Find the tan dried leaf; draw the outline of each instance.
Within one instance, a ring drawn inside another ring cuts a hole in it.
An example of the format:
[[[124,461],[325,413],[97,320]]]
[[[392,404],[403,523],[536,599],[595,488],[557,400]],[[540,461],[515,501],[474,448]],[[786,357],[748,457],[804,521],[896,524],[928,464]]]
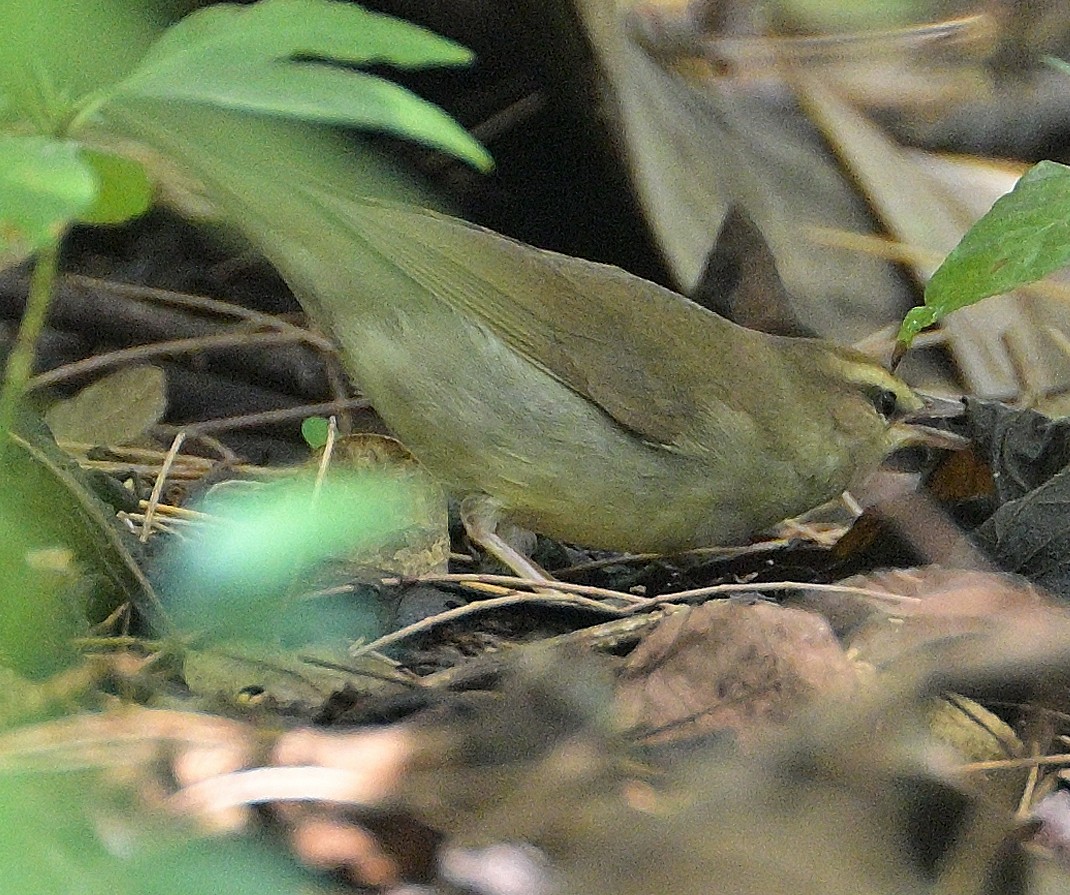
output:
[[[742,742],[750,741],[766,724],[783,722],[820,695],[837,690],[852,692],[856,682],[855,671],[825,620],[813,613],[764,603],[748,604],[738,601],[712,602],[668,617],[632,654],[619,686],[618,698],[623,716],[655,741],[668,741],[730,729]]]

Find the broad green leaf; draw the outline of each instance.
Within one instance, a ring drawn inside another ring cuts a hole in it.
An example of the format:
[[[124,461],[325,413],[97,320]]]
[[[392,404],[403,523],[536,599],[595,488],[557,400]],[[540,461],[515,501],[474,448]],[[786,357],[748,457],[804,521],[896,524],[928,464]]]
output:
[[[182,79],[145,85],[138,91],[142,95],[165,100],[182,100],[213,105],[219,108],[281,116],[387,132],[416,141],[459,157],[484,170],[491,166],[490,156],[463,128],[438,107],[418,97],[406,89],[376,76],[313,63],[275,63],[262,67],[235,67],[204,71],[197,80]]]
[[[225,193],[227,186],[208,188],[221,177],[225,185],[230,169],[222,160],[232,161],[245,184],[245,174],[252,176],[254,192],[271,196],[271,201],[291,195],[290,183],[315,182],[330,192],[344,192],[358,185],[362,194],[429,207],[441,207],[442,199],[415,178],[393,155],[354,138],[289,119],[225,111],[205,105],[147,100],[124,99],[108,106],[103,113],[108,128],[141,147],[138,157],[144,159],[164,198],[188,216],[219,218],[220,189]],[[280,178],[279,171],[286,171],[286,179]]]
[[[74,664],[78,658],[72,639],[88,632],[83,593],[79,593],[80,572],[72,552],[56,543],[52,546],[42,545],[33,522],[20,517],[26,511],[6,488],[0,483],[0,516],[4,521],[4,537],[0,539],[0,665],[32,678],[41,678]]]
[[[460,45],[423,28],[391,16],[369,12],[356,5],[334,0],[263,0],[249,6],[221,3],[190,15],[168,30],[150,49],[126,83],[142,89],[146,83],[181,77],[197,79],[204,67],[247,65],[303,57],[364,64],[386,64],[410,68],[469,64],[474,54]]]
[[[218,107],[389,132],[448,152],[486,171],[493,163],[485,149],[440,109],[385,79],[327,63],[394,65],[409,68],[469,63],[472,54],[458,45],[405,22],[333,0],[264,0],[249,7],[220,4],[188,17],[160,38],[134,74],[116,88],[115,95],[204,103]]]
[[[106,879],[117,862],[105,849],[89,816],[88,803],[93,788],[93,776],[86,773],[18,773],[0,772],[0,823],[4,824],[5,834],[0,841],[0,865],[6,891],[44,895],[62,895],[69,892],[104,893]],[[113,893],[130,890],[113,882]]]
[[[82,159],[94,172],[98,186],[98,193],[92,205],[78,217],[80,222],[91,224],[117,224],[142,215],[151,207],[153,196],[153,189],[144,167],[137,161],[123,156],[85,146],[82,150]]]
[[[122,884],[128,884],[131,895],[281,895],[330,895],[338,889],[320,883],[311,872],[300,866],[275,842],[266,837],[246,836],[209,839],[192,839],[144,848],[117,873]],[[100,895],[115,895],[115,888],[100,889]]]
[[[309,872],[301,868],[276,845],[251,837],[193,838],[174,821],[132,804],[133,798],[101,783],[98,775],[84,771],[6,771],[0,772],[0,820],[6,833],[0,842],[0,866],[5,892],[33,895],[258,895],[313,895],[324,892]],[[7,763],[17,763],[17,756],[6,755]]]
[[[89,576],[89,617],[97,621],[128,599],[141,607],[154,603],[154,592],[131,553],[131,547],[116,523],[113,510],[94,494],[83,471],[55,445],[50,433],[40,420],[26,414],[20,417],[15,430],[0,447],[0,513],[6,537],[19,539],[15,563],[39,565],[50,557],[48,551],[70,551],[79,570]],[[79,600],[78,611],[84,613],[86,600]],[[37,607],[34,611],[47,614],[47,610]],[[9,598],[18,602],[18,594]]]
[[[1037,280],[1070,263],[1070,167],[1043,160],[1028,171],[1011,192],[997,200],[990,211],[974,224],[933,275],[926,289],[924,306],[912,309],[903,321],[898,338],[901,343],[909,344],[918,333],[952,311]]]
[[[41,136],[2,136],[0,140],[0,257],[26,254],[60,238],[71,222],[89,208],[97,195],[97,183],[92,168],[83,160],[79,144]]]
[[[166,377],[162,369],[146,364],[122,368],[86,387],[72,397],[56,403],[45,413],[45,419],[57,440],[62,441],[115,446],[126,444],[145,433],[147,429],[160,421],[166,409]]]

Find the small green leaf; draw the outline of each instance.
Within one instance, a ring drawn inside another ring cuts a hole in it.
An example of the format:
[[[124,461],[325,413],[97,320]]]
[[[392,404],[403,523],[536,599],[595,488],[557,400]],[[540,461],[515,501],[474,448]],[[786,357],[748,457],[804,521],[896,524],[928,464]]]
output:
[[[68,226],[92,204],[97,194],[97,183],[92,168],[83,160],[79,144],[41,136],[2,136],[0,140],[0,257],[24,256],[61,237]]]
[[[1044,160],[1028,171],[1011,192],[997,200],[992,209],[976,222],[933,275],[925,292],[925,307],[913,309],[904,320],[897,339],[907,345],[918,332],[955,310],[1037,280],[1070,263],[1070,167]]]
[[[302,422],[301,429],[302,436],[311,449],[316,450],[323,447],[327,441],[329,427],[329,423],[327,419],[322,417],[309,417]]]
[[[153,198],[153,187],[143,166],[133,159],[89,147],[82,147],[82,158],[95,174],[98,186],[98,193],[95,200],[89,208],[77,217],[80,222],[91,224],[118,224],[139,216],[146,212],[151,206]]]
[[[926,305],[913,308],[907,312],[902,323],[896,340],[905,346],[909,346],[917,335],[937,322],[940,316],[936,308]]]

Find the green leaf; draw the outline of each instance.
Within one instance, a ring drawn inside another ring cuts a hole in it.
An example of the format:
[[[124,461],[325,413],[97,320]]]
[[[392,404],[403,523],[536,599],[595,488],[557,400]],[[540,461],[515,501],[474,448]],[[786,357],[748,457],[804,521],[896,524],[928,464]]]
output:
[[[124,867],[117,868],[116,877],[139,895],[281,895],[329,895],[338,889],[321,885],[310,871],[300,866],[277,844],[265,837],[245,836],[231,838],[195,839],[180,843],[168,842],[162,846],[149,843]],[[100,895],[115,895],[114,884],[99,890]]]
[[[470,63],[471,53],[458,45],[411,24],[332,0],[264,0],[250,7],[218,5],[187,17],[159,40],[136,72],[116,88],[115,95],[194,102],[225,108],[389,132],[453,154],[480,169],[488,170],[493,163],[487,151],[446,113],[403,88],[381,78],[337,64],[387,64],[408,68]]]
[[[272,63],[268,66],[219,70],[215,79],[208,70],[195,82],[179,80],[155,84],[140,93],[159,99],[182,100],[210,104],[216,107],[389,132],[447,152],[485,170],[492,164],[489,154],[466,131],[441,109],[400,86],[373,75],[310,63]]]
[[[16,503],[7,489],[0,485],[0,517],[5,518],[4,535],[0,543],[0,665],[34,678],[41,678],[75,664],[78,657],[73,645],[73,638],[87,633],[84,599],[77,586],[82,575],[71,550],[58,546],[41,546],[32,523],[26,525],[25,508]]]
[[[94,172],[98,186],[98,193],[92,205],[78,217],[79,222],[91,224],[118,224],[142,215],[150,208],[153,198],[153,187],[143,166],[137,161],[120,155],[89,147],[82,147],[82,159]]]
[[[167,12],[160,0],[95,0],[73,3],[68,0],[2,0],[0,8],[0,120],[56,125],[82,97],[115,83],[130,72],[163,29]]]
[[[322,417],[310,417],[303,420],[301,427],[302,436],[308,445],[314,450],[321,448],[326,444],[327,440],[329,425],[328,420]]]
[[[93,588],[90,618],[98,621],[127,599],[142,607],[155,601],[155,594],[131,553],[130,546],[116,521],[114,510],[95,495],[83,470],[58,448],[42,421],[26,413],[19,418],[16,430],[0,442],[0,517],[6,538],[18,538],[17,552],[7,560],[14,568],[39,567],[50,551],[70,551],[81,572],[89,574]],[[18,601],[30,598],[14,595],[12,606],[0,612],[21,612]],[[50,610],[41,604],[33,610],[46,618]],[[84,615],[83,600],[76,609]],[[67,618],[67,609],[57,608]]]
[[[88,815],[86,800],[94,782],[92,774],[20,773],[0,772],[0,823],[4,823],[7,832],[0,843],[0,865],[8,891],[48,895],[57,895],[74,890],[89,893],[103,892],[107,870],[115,861],[105,850]]]
[[[470,64],[473,52],[456,43],[403,20],[365,10],[353,4],[331,0],[263,0],[250,6],[221,3],[190,15],[168,30],[150,49],[126,83],[142,84],[152,81],[168,81],[177,76],[198,77],[203,67],[249,65],[297,57],[304,57],[363,64],[387,64],[407,69]]]
[[[918,332],[955,310],[1037,280],[1070,263],[1070,168],[1050,161],[1042,161],[1029,170],[1010,193],[1000,198],[986,214],[974,224],[933,275],[925,292],[925,305],[908,312],[897,339],[908,345]]]
[[[79,144],[40,136],[2,136],[0,140],[0,257],[23,256],[59,239],[71,222],[91,206],[98,192],[96,177],[83,158]]]
[[[99,774],[83,771],[0,770],[0,820],[6,833],[0,840],[0,865],[5,891],[25,895],[227,895],[256,895],[268,892],[278,895],[326,895],[315,879],[275,844],[255,837],[193,838],[176,823],[132,804],[132,797],[102,783]],[[18,751],[10,749],[4,757],[8,765],[18,764]]]
[[[343,557],[361,543],[380,543],[405,526],[413,490],[396,479],[370,474],[356,475],[331,472],[318,492],[311,476],[257,488],[229,489],[221,495],[212,496],[199,508],[213,517],[201,534],[178,543],[166,561],[166,607],[180,630],[211,630],[214,638],[237,636],[273,641],[279,620],[291,605],[295,586],[310,581],[315,570],[328,560]]]

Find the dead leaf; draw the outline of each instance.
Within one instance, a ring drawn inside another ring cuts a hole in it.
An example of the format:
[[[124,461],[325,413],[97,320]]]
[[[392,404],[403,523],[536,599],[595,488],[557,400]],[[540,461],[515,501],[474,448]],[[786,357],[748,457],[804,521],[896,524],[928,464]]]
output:
[[[855,671],[826,622],[816,614],[766,603],[747,604],[741,601],[712,602],[668,616],[631,654],[618,688],[618,704],[625,719],[653,742],[673,741],[728,730],[743,742],[752,742],[763,727],[783,722],[820,696],[833,692],[851,693],[856,682]]]
[[[785,101],[768,65],[756,75],[744,65],[707,79],[687,80],[647,38],[665,24],[671,38],[690,26],[686,19],[676,20],[673,12],[626,0],[575,0],[574,4],[605,80],[602,109],[622,154],[646,218],[680,290],[689,295],[697,283],[728,207],[734,204],[746,210],[771,246],[780,274],[794,300],[793,317],[810,330],[846,342],[858,341],[897,317],[912,301],[909,290],[886,261],[853,251],[817,245],[804,236],[808,225],[832,226],[854,232],[872,232],[868,209],[804,115]]]
[[[408,689],[400,682],[392,686],[388,681],[397,676],[394,666],[369,655],[353,661],[344,651],[311,646],[298,650],[235,642],[202,649],[191,648],[184,654],[183,673],[186,684],[195,695],[226,705],[266,704],[277,711],[308,716],[319,712],[331,696],[351,687],[365,694],[381,694]]]
[[[857,181],[885,227],[905,245],[920,252],[912,267],[920,282],[926,283],[941,260],[958,242],[971,224],[1005,193],[1010,191],[1023,171],[1006,164],[968,158],[938,157],[900,147],[891,137],[811,75],[799,75],[799,90],[814,120],[821,127]],[[1070,360],[1049,331],[1065,329],[1068,320],[1065,300],[1034,287],[991,298],[948,316],[941,325],[967,391],[986,398],[1011,399],[1024,390],[1042,393],[1060,390],[1070,384]]]
[[[70,398],[58,402],[50,407],[45,416],[46,421],[58,441],[117,446],[130,444],[162,419],[167,407],[166,376],[162,369],[148,364],[125,367],[99,379]]]
[[[868,621],[848,637],[846,645],[854,658],[878,669],[887,667],[899,660],[912,661],[912,657],[922,652],[927,644],[966,634],[984,635],[1021,616],[1055,608],[1043,595],[1019,579],[988,572],[927,567],[913,570],[898,570],[851,577],[839,583],[904,598],[901,602],[890,603],[870,615]]]
[[[413,497],[406,510],[407,523],[390,542],[365,548],[345,559],[344,566],[355,575],[373,570],[377,573],[413,577],[445,573],[448,568],[450,544],[446,495],[441,485],[398,440],[384,435],[366,433],[342,437],[335,442],[331,461],[332,467],[390,475],[404,481],[408,493]],[[332,565],[331,577],[336,577],[339,569]],[[318,465],[320,457],[316,455],[309,465]]]
[[[1070,421],[1053,420],[1033,411],[1014,410],[1000,405],[969,401],[966,406],[971,438],[991,468],[996,494],[996,510],[973,534],[972,540],[1004,569],[1021,574],[1037,585],[1065,599],[1070,596],[1070,473],[1066,467],[1070,459]]]

